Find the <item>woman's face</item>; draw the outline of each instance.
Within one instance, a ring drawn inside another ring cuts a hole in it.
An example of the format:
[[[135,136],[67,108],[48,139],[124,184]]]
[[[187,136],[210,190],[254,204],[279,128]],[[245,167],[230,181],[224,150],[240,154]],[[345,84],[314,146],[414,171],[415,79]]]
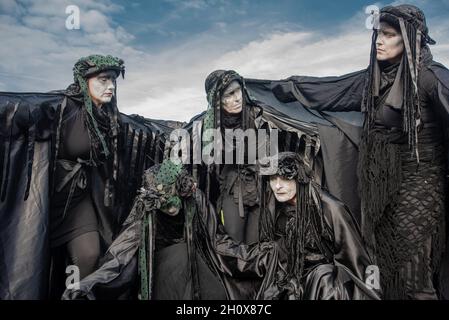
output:
[[[239,81],[233,80],[224,91],[222,95],[221,100],[222,108],[228,113],[233,114],[237,114],[241,112],[243,107],[242,100],[242,91]]]
[[[171,216],[175,216],[179,213],[180,209],[179,207],[175,206],[171,206],[167,207],[163,207],[162,206],[161,211]]]
[[[297,191],[296,188],[296,183],[295,179],[289,180],[279,176],[270,176],[270,186],[274,194],[277,201],[280,202],[291,202],[295,200]]]
[[[116,84],[116,80],[117,74],[113,71],[105,71],[107,72],[102,72],[88,79],[88,86],[89,94],[94,104],[99,107],[106,103],[110,102],[113,96]]]
[[[377,61],[387,61],[391,63],[399,62],[402,57],[404,50],[404,46],[403,39],[401,33],[394,28],[386,22],[381,22],[376,42],[377,56]]]

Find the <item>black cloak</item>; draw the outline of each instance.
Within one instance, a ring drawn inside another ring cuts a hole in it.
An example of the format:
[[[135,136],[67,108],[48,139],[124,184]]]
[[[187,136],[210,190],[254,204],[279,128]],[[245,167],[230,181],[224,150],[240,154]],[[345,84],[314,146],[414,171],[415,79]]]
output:
[[[262,241],[256,244],[248,245],[236,243],[223,229],[222,225],[217,222],[216,215],[212,214],[202,216],[211,238],[213,247],[216,252],[221,272],[232,277],[254,277],[262,279],[262,283],[255,298],[264,300],[291,299],[317,300],[324,299],[350,300],[355,299],[379,299],[378,292],[369,288],[365,283],[365,270],[372,263],[366,251],[356,222],[349,212],[345,205],[330,195],[312,182],[313,193],[318,197],[313,200],[318,202],[322,209],[326,229],[330,230],[330,240],[321,242],[326,258],[322,261],[316,262],[306,275],[305,285],[301,286],[293,280],[285,277],[289,267],[288,263],[290,259],[286,251],[286,244],[287,238],[283,235],[273,241]],[[280,212],[271,212],[270,214],[276,215]]]

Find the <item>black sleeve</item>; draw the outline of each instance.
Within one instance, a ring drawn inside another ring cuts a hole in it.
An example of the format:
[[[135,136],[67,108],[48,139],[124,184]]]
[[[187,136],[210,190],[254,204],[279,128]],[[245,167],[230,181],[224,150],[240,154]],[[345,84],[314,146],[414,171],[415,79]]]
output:
[[[334,261],[345,266],[359,279],[363,281],[365,276],[365,268],[372,264],[368,253],[363,242],[359,227],[357,223],[345,205],[331,196],[326,192],[321,190],[321,196],[324,214],[328,223],[333,231],[334,237],[334,243],[333,247],[334,253]]]
[[[439,69],[438,71],[439,77],[434,73],[427,70],[422,73],[420,86],[422,90],[420,94],[425,94],[427,99],[429,100],[429,104],[434,110],[440,119],[444,120],[446,124],[449,123],[449,82],[444,82],[445,78],[449,78],[449,72],[446,68],[445,70]]]
[[[352,299],[366,299],[366,298],[378,300],[381,294],[380,290],[372,290],[365,285],[365,273],[368,266],[374,266],[366,248],[358,225],[345,205],[330,195],[321,189],[321,198],[326,221],[333,231],[334,237],[333,252],[334,250],[334,265],[346,270],[347,275],[353,280],[355,285]]]
[[[363,70],[341,76],[335,77],[320,77],[294,76],[285,80],[273,82],[273,92],[280,101],[285,102],[289,102],[298,101],[306,107],[321,111],[331,111],[335,112],[348,111],[360,111],[361,107],[363,92],[366,76],[366,70]]]

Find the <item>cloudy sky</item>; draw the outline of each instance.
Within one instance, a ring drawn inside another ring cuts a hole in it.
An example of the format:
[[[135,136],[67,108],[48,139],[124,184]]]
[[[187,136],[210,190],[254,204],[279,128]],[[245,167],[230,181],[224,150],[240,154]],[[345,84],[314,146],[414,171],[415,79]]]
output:
[[[124,59],[126,66],[125,80],[118,80],[119,109],[126,113],[138,113],[146,117],[186,121],[206,108],[204,79],[214,69],[234,69],[247,78],[280,79],[295,75],[339,75],[367,67],[371,33],[365,26],[366,17],[365,8],[373,4],[381,7],[392,2],[357,1],[297,0],[155,0],[147,1],[85,0],[0,0],[0,91],[43,92],[67,87],[72,82],[72,67],[79,57],[95,53],[116,55]],[[432,49],[435,59],[449,67],[449,0],[409,0],[405,2],[420,6],[426,14],[431,36],[438,42]],[[76,5],[80,10],[80,30],[66,29],[67,5]]]

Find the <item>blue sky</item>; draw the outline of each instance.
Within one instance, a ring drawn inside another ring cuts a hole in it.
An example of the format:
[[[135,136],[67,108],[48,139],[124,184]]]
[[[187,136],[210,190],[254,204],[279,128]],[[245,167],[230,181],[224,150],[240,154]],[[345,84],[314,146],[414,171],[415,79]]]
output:
[[[202,33],[206,31],[219,35],[224,32],[225,27],[227,33],[236,33],[233,40],[238,41],[250,40],[259,33],[275,30],[300,30],[302,26],[309,28],[328,28],[344,19],[350,18],[356,12],[371,2],[363,1],[300,1],[296,0],[266,1],[218,1],[185,1],[173,0],[171,1],[160,1],[132,2],[126,6],[126,12],[114,14],[113,19],[118,22],[136,37],[133,45],[145,48],[157,49],[180,41],[184,41],[194,34]]]
[[[0,0],[0,91],[46,91],[64,88],[72,81],[72,66],[78,58],[92,53],[111,54],[124,58],[127,68],[125,80],[118,83],[119,108],[125,113],[138,113],[147,117],[182,120],[186,120],[206,108],[204,80],[209,73],[218,68],[234,69],[247,77],[271,79],[285,78],[292,75],[337,75],[367,67],[371,32],[365,28],[365,6],[375,4],[381,7],[392,2],[359,1],[245,0],[163,0],[159,1],[73,0]],[[449,66],[449,0],[411,0],[406,3],[415,4],[425,11],[432,37],[439,43],[432,50],[436,60]],[[76,4],[80,9],[81,30],[65,29],[66,5]]]
[[[194,34],[202,33],[206,31],[219,35],[224,32],[233,33],[235,37],[233,41],[249,41],[259,34],[275,30],[286,31],[296,31],[304,29],[314,29],[332,32],[333,26],[353,17],[355,13],[362,11],[364,7],[376,2],[363,0],[349,1],[332,1],[328,0],[316,1],[280,0],[276,1],[270,0],[255,1],[247,0],[228,1],[212,0],[206,1],[198,0],[190,1],[173,0],[169,1],[144,1],[140,2],[132,1],[126,6],[126,11],[113,14],[113,20],[121,24],[125,29],[136,37],[132,44],[137,47],[159,50],[165,46],[184,41]],[[449,13],[449,1],[433,1],[426,4],[427,14],[444,16]]]

